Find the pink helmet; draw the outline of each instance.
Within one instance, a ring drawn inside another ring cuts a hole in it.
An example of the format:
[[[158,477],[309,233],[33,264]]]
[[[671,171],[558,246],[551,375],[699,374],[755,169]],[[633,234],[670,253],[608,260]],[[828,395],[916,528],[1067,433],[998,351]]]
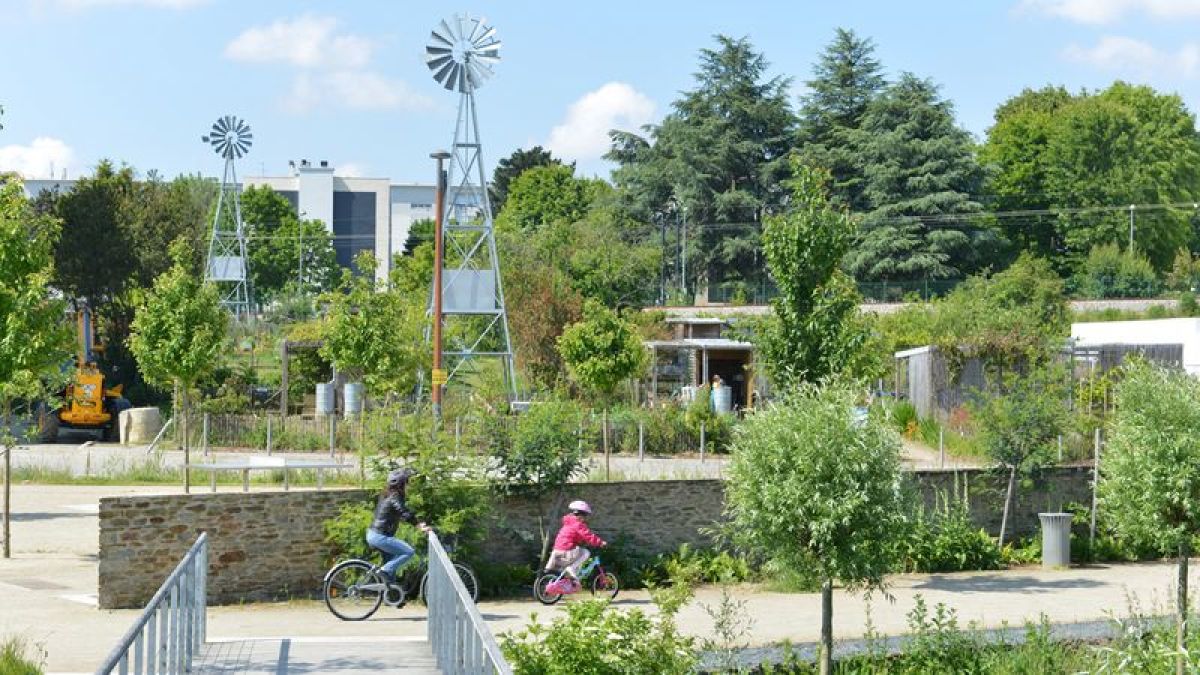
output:
[[[590,506],[586,501],[580,500],[574,500],[568,506],[569,510],[576,512],[580,512],[591,515],[592,511]]]

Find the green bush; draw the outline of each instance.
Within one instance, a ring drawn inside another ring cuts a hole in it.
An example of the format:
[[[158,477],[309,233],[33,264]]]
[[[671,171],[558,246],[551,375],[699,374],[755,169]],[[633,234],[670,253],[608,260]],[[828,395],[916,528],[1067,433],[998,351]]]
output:
[[[1081,296],[1095,298],[1138,298],[1155,297],[1160,293],[1162,287],[1154,268],[1144,254],[1137,251],[1121,251],[1118,245],[1114,243],[1093,247],[1082,268],[1073,281],[1076,292]]]
[[[518,675],[575,675],[582,672],[597,675],[622,675],[634,673],[655,673],[661,675],[683,675],[693,673],[698,661],[695,639],[679,634],[671,616],[650,617],[638,609],[623,611],[613,609],[604,601],[589,600],[567,604],[564,616],[559,616],[549,626],[541,625],[533,616],[527,628],[500,636],[502,649]]]
[[[908,401],[899,401],[890,406],[889,413],[889,418],[898,432],[902,434],[907,432],[910,424],[918,423],[918,413],[914,405]]]
[[[44,651],[37,647],[32,646],[21,637],[9,637],[0,644],[0,674],[7,675],[42,675],[46,655]]]
[[[964,505],[957,500],[942,498],[939,504],[930,512],[918,508],[906,536],[898,541],[900,569],[905,572],[935,573],[971,570],[994,570],[1003,568],[1000,552],[995,543],[987,533],[973,524]]]

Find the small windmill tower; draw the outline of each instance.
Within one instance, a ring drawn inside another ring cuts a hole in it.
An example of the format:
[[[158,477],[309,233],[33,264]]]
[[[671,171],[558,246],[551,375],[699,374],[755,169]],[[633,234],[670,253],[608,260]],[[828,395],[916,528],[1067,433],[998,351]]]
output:
[[[451,155],[448,161],[447,182],[443,205],[445,250],[448,262],[443,277],[443,312],[447,321],[459,319],[461,342],[442,352],[448,371],[447,381],[451,381],[477,357],[499,358],[511,402],[517,399],[516,373],[493,228],[493,215],[488,193],[477,114],[475,92],[493,73],[493,65],[499,61],[500,42],[496,37],[496,31],[482,19],[462,15],[441,23],[432,31],[425,58],[435,80],[449,90],[459,93],[458,112]]]
[[[227,115],[220,118],[213,124],[210,133],[202,137],[202,141],[211,145],[215,152],[225,160],[223,176],[215,213],[206,264],[206,280],[217,285],[223,306],[237,318],[249,317],[251,302],[246,237],[240,206],[241,187],[237,179],[234,161],[243,157],[251,146],[253,137],[249,125],[236,117]]]

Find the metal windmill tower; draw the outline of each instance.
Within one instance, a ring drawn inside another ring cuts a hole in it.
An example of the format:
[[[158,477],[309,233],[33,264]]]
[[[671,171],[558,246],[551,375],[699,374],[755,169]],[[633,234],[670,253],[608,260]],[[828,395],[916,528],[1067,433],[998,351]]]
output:
[[[220,292],[222,304],[236,317],[249,317],[251,302],[246,237],[240,206],[241,188],[236,175],[235,160],[243,157],[251,146],[253,137],[249,125],[236,117],[227,115],[220,118],[213,124],[210,133],[202,137],[202,141],[211,145],[215,152],[225,160],[223,176],[211,233],[206,266],[206,280],[216,284]]]
[[[425,58],[435,80],[449,90],[459,93],[458,112],[451,155],[448,159],[447,180],[442,207],[445,215],[443,233],[447,261],[442,283],[443,295],[442,309],[447,321],[456,320],[460,327],[456,334],[463,336],[457,344],[442,351],[448,371],[445,378],[448,382],[476,357],[492,357],[500,359],[507,388],[513,402],[517,399],[516,373],[493,228],[493,215],[488,193],[477,114],[475,92],[493,73],[493,65],[498,62],[501,43],[484,19],[462,15],[441,23],[432,31]]]

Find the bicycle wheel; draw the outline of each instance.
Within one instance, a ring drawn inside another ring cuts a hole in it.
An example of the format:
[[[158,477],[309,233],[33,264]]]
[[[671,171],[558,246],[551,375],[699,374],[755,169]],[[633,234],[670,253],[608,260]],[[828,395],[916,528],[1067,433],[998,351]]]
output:
[[[366,619],[377,611],[384,599],[386,588],[383,580],[370,563],[360,560],[348,560],[335,566],[326,577],[323,587],[323,596],[328,609],[338,618],[348,621],[357,621]]]
[[[594,595],[608,598],[609,599],[615,599],[619,592],[620,586],[618,578],[610,572],[603,572],[594,576],[592,580],[592,591]]]
[[[475,572],[468,566],[462,563],[455,563],[454,567],[468,595],[472,601],[477,603],[479,598],[479,583]],[[419,591],[419,596],[422,602],[426,602],[426,590],[428,579],[428,571],[427,568],[421,579]]]
[[[534,597],[540,602],[545,605],[552,605],[558,602],[563,596],[560,594],[547,591],[548,586],[559,578],[558,574],[548,572],[539,575],[535,581],[533,588]]]

